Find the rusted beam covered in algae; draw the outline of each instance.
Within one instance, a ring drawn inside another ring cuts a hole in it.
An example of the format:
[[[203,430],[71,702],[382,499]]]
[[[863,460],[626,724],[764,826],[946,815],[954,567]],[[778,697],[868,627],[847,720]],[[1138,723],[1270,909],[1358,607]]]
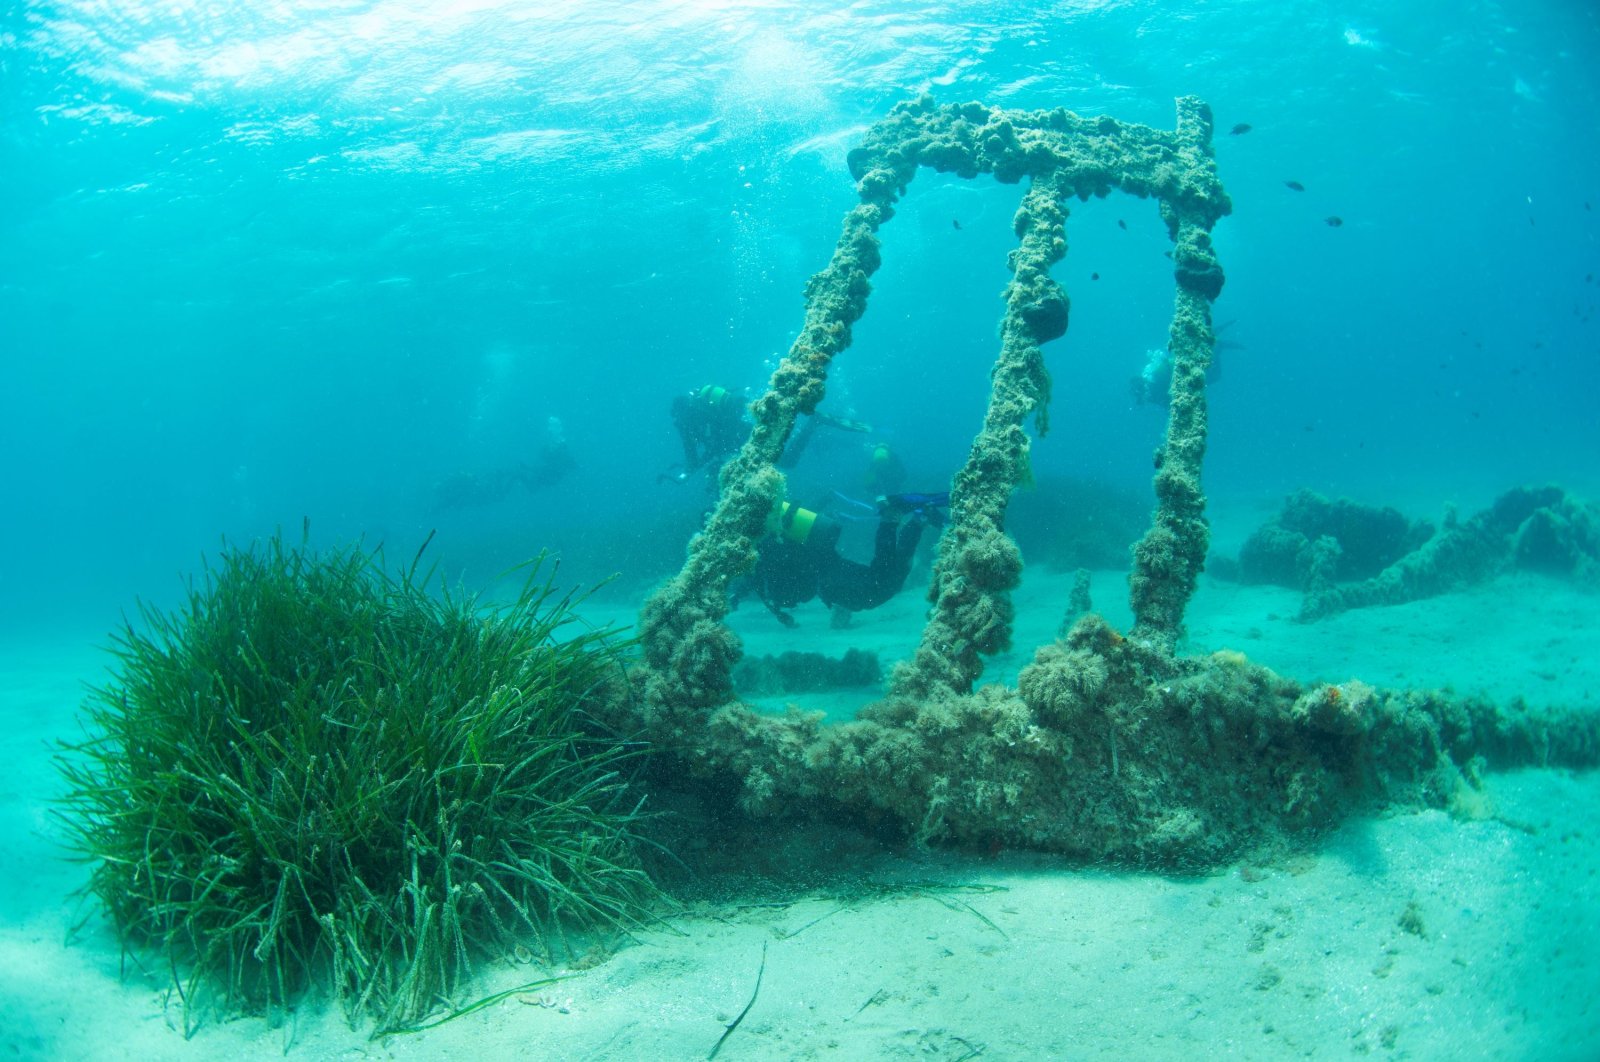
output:
[[[1039,347],[1067,331],[1069,301],[1048,271],[1065,254],[1065,201],[1121,191],[1157,199],[1174,240],[1178,301],[1172,328],[1175,364],[1173,412],[1157,486],[1156,524],[1137,552],[1133,585],[1138,634],[1172,642],[1208,543],[1198,478],[1205,431],[1204,381],[1212,344],[1208,305],[1222,289],[1222,272],[1210,247],[1209,230],[1230,208],[1211,157],[1209,109],[1196,98],[1180,99],[1176,133],[1058,110],[1017,112],[971,104],[939,107],[926,98],[897,106],[849,157],[861,202],[848,214],[831,263],[808,284],[804,327],[761,398],[754,403],[752,437],[722,471],[718,503],[679,574],[655,593],[642,614],[641,633],[656,702],[674,707],[714,707],[732,699],[730,673],[739,646],[723,625],[729,581],[749,570],[768,515],[782,494],[782,478],[774,466],[799,414],[812,412],[825,393],[828,365],[850,342],[851,327],[864,311],[872,274],[880,262],[877,233],[920,165],[972,178],[987,172],[1003,182],[1031,182],[1014,224],[1022,245],[1014,252],[993,389],[984,424],[952,489],[952,519],[942,538],[931,597],[935,606],[915,657],[896,672],[896,692],[966,691],[981,671],[981,656],[1009,647],[1012,616],[1009,594],[1021,576],[1022,558],[1004,529],[1005,505],[1027,472],[1030,443],[1023,424],[1031,414],[1045,430],[1050,382]]]
[[[1207,425],[1205,378],[1214,348],[1211,308],[1224,283],[1209,232],[1230,207],[1211,156],[1211,112],[1196,98],[1179,99],[1174,131],[1057,111],[1010,111],[973,104],[939,106],[926,97],[897,106],[848,158],[861,201],[848,213],[831,261],[807,286],[805,325],[752,411],[751,437],[722,470],[718,501],[679,573],[651,595],[640,616],[643,659],[603,709],[614,725],[653,743],[674,785],[736,796],[746,813],[768,815],[802,808],[898,826],[922,840],[1026,847],[1168,867],[1204,866],[1252,847],[1326,827],[1347,811],[1380,802],[1469,803],[1481,767],[1538,763],[1588,766],[1600,759],[1600,715],[1560,710],[1537,712],[1427,692],[1377,691],[1358,682],[1305,686],[1229,652],[1185,659],[1174,652],[1209,544],[1201,480]],[[1018,237],[986,418],[952,487],[951,519],[940,540],[928,622],[913,658],[896,667],[887,697],[849,723],[822,728],[819,714],[761,715],[737,701],[730,676],[741,646],[725,622],[729,583],[755,565],[757,544],[785,486],[775,464],[800,414],[812,412],[824,396],[829,364],[848,345],[879,263],[878,233],[920,167],[1028,185],[1014,223]],[[1166,438],[1157,453],[1153,526],[1134,548],[1130,590],[1135,623],[1126,636],[1090,614],[1065,639],[1040,648],[1013,690],[994,684],[972,692],[985,656],[1009,646],[1021,555],[1005,530],[1006,505],[1029,468],[1029,416],[1044,434],[1051,383],[1040,348],[1066,331],[1070,302],[1049,271],[1064,256],[1067,203],[1114,191],[1156,199],[1172,240],[1176,294],[1169,343],[1174,365]]]

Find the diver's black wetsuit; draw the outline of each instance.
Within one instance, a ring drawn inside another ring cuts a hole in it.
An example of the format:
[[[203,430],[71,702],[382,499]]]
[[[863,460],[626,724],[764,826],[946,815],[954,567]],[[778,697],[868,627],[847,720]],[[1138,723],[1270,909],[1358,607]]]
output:
[[[840,607],[853,611],[872,609],[886,603],[902,588],[907,578],[925,524],[919,518],[902,521],[881,519],[876,532],[874,553],[870,564],[864,565],[833,554],[833,564],[823,566],[817,594],[828,607]]]
[[[898,520],[887,516],[878,523],[873,558],[868,565],[842,558],[836,549],[840,529],[834,524],[830,533],[817,531],[802,545],[774,537],[763,540],[751,580],[758,596],[786,625],[793,622],[786,610],[818,597],[828,606],[860,611],[881,606],[899,592],[907,578],[925,524],[921,519]]]

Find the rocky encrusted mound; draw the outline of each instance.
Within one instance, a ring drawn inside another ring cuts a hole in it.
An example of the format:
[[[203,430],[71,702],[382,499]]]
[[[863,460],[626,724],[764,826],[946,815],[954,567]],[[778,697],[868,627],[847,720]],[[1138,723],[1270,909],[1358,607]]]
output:
[[[851,648],[842,657],[834,658],[821,653],[788,651],[775,655],[742,658],[734,670],[734,684],[741,694],[748,697],[769,696],[871,686],[881,679],[881,667],[876,653]]]
[[[1243,582],[1275,584],[1304,592],[1301,619],[1312,620],[1365,606],[1406,603],[1472,586],[1511,569],[1534,570],[1568,578],[1579,584],[1600,590],[1600,510],[1556,486],[1518,487],[1503,494],[1487,509],[1462,522],[1451,512],[1437,532],[1428,521],[1410,521],[1395,509],[1370,506],[1344,499],[1332,501],[1305,489],[1287,499],[1283,509],[1247,538],[1237,559],[1217,558],[1211,564],[1213,574]]]

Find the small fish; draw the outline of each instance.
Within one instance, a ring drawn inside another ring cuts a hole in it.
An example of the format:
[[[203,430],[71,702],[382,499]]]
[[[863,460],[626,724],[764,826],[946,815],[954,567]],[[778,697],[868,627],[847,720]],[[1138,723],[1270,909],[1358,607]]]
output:
[[[1342,218],[1338,216],[1330,216],[1325,219],[1325,223],[1330,227],[1336,228],[1342,226],[1343,222]]]
[[[952,225],[955,230],[961,230],[962,226],[958,219],[952,219]]]
[[[1118,219],[1117,223],[1120,229],[1126,230],[1127,227],[1125,221],[1121,219]]]
[[[1303,192],[1305,189],[1304,185],[1297,181],[1293,180],[1286,180],[1282,183],[1288,188],[1297,192]]]
[[[1091,274],[1091,281],[1097,281],[1100,277],[1099,272],[1095,272]]]
[[[1252,130],[1252,126],[1247,123],[1238,123],[1230,131],[1230,135],[1237,136],[1243,135],[1248,133]]]

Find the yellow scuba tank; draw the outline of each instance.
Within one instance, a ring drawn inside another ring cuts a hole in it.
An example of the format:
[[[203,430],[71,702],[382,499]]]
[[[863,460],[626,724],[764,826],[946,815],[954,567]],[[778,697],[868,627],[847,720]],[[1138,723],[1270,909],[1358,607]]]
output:
[[[766,526],[767,533],[798,545],[803,545],[808,541],[819,518],[817,513],[786,501],[776,504],[768,518]]]

